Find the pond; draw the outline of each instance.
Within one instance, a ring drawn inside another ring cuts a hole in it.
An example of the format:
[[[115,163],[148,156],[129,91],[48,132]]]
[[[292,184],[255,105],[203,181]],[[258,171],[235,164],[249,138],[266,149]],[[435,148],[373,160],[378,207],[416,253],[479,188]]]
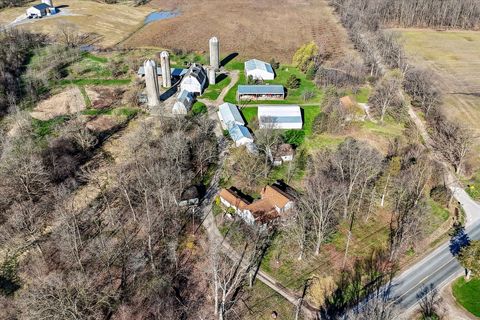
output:
[[[176,17],[180,15],[180,12],[176,10],[174,11],[159,11],[151,13],[145,18],[144,23],[147,24],[152,22],[157,21],[163,20]]]

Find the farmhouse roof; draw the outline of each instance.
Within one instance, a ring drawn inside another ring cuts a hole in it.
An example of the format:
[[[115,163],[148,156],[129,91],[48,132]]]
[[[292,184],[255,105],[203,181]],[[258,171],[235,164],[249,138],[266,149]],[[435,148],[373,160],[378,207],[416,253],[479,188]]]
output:
[[[244,138],[252,139],[253,141],[253,138],[249,131],[245,126],[241,125],[233,125],[233,126],[229,128],[229,132],[230,136],[234,141],[238,141]]]
[[[274,73],[273,69],[270,64],[260,60],[254,59],[253,59],[245,62],[245,70],[247,71],[260,70],[265,71],[269,73]]]
[[[249,202],[238,194],[239,193],[235,192],[230,188],[231,189],[223,189],[219,192],[219,196],[232,205],[239,209],[245,209],[249,204]]]
[[[281,85],[239,85],[238,88],[238,93],[248,95],[248,94],[269,95],[267,94],[276,95],[283,95],[284,93],[284,87]]]
[[[275,186],[266,186],[262,191],[262,199],[267,199],[274,205],[279,208],[284,208],[289,202],[294,201],[292,197]]]

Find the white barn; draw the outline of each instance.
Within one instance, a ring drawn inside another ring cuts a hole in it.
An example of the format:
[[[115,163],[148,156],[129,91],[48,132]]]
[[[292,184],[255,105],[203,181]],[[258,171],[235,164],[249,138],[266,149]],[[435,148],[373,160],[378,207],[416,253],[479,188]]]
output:
[[[185,90],[182,90],[179,94],[175,103],[172,109],[172,113],[174,114],[185,115],[189,112],[193,104],[195,99],[194,95],[190,92]]]
[[[180,88],[182,91],[184,90],[201,95],[206,87],[207,81],[207,75],[205,71],[202,66],[196,64],[192,64],[192,65],[187,72],[183,78],[180,84]]]
[[[245,64],[245,72],[247,77],[251,76],[253,79],[264,80],[272,80],[275,78],[275,74],[273,69],[271,65],[270,64],[256,59],[251,59],[253,60],[246,61]]]
[[[303,125],[301,110],[298,105],[259,105],[258,112],[259,128],[285,129],[302,129]]]
[[[218,117],[219,117],[222,128],[225,130],[229,129],[231,126],[236,125],[245,125],[245,123],[238,109],[234,104],[229,103],[225,103],[219,106]]]
[[[27,17],[38,18],[51,14],[56,12],[55,8],[46,3],[42,3],[35,5],[27,9],[26,13]]]
[[[230,127],[228,131],[230,136],[235,143],[236,147],[239,147],[245,145],[251,144],[255,141],[254,140],[248,129],[245,126],[241,125],[235,125],[231,127]]]

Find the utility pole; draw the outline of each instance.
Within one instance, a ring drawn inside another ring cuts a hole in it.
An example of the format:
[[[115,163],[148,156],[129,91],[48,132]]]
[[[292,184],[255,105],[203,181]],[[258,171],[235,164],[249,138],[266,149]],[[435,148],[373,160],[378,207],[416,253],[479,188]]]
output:
[[[299,299],[299,302],[298,302],[296,311],[295,316],[295,320],[298,320],[299,315],[302,307],[303,301],[306,295],[308,288],[310,284],[311,279],[309,278],[310,279],[306,279],[304,285],[302,295]]]

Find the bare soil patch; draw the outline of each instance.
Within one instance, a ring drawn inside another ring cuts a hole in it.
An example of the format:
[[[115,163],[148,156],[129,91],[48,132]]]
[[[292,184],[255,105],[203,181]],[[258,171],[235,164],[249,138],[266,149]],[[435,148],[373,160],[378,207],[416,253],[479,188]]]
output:
[[[417,64],[426,66],[435,71],[438,76],[436,81],[444,96],[444,102],[442,107],[448,117],[468,127],[473,131],[476,143],[475,159],[470,159],[469,164],[473,166],[473,170],[480,168],[480,161],[476,155],[480,149],[480,54],[480,31],[446,31],[407,29],[398,29],[405,43],[405,47],[410,59]]]
[[[123,88],[94,87],[87,87],[86,92],[89,98],[94,109],[102,109],[109,108],[121,102],[123,98],[125,91]]]
[[[72,87],[64,91],[51,97],[50,98],[39,103],[31,113],[31,117],[44,121],[52,119],[59,116],[77,113],[78,112],[84,110],[86,107],[84,99],[78,87]]]
[[[121,118],[121,117],[109,115],[100,115],[91,120],[86,123],[86,127],[90,130],[97,133],[106,132],[111,130],[122,123],[124,119]]]
[[[208,41],[210,37],[215,36],[219,37],[222,57],[237,51],[244,58],[250,58],[254,57],[266,60],[274,58],[283,62],[290,62],[295,51],[302,45],[313,40],[323,45],[334,55],[344,52],[349,45],[345,31],[337,21],[330,8],[324,0],[264,0],[260,1],[252,0],[227,1],[223,0],[155,0],[149,5],[164,10],[179,10],[181,16],[151,23],[140,30],[125,42],[124,46],[135,47],[151,46],[200,52],[208,50]]]

